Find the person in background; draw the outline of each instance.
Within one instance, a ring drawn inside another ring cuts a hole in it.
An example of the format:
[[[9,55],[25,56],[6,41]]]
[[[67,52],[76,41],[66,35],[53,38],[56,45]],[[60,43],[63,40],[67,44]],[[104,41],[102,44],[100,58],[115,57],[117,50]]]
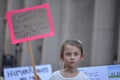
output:
[[[50,78],[50,80],[87,80],[89,79],[87,75],[86,75],[80,71],[78,69],[78,65],[80,62],[81,61],[82,61],[84,57],[82,44],[81,41],[77,40],[65,40],[61,46],[61,51],[59,56],[61,60],[62,60],[64,64],[64,68],[60,70],[53,72]]]

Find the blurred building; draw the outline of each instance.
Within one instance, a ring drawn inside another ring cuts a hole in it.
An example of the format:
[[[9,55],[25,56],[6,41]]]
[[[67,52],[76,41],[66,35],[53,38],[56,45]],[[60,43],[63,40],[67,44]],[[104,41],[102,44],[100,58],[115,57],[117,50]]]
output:
[[[57,70],[63,67],[62,62],[59,60],[60,46],[63,40],[68,39],[77,39],[81,40],[83,44],[85,57],[83,62],[80,63],[80,67],[93,66],[105,65],[118,64],[120,63],[120,30],[119,32],[120,24],[120,1],[118,0],[0,0],[0,71],[2,71],[2,66],[6,64],[2,62],[5,61],[3,56],[7,56],[11,55],[15,58],[13,59],[12,59],[14,63],[14,67],[31,65],[31,62],[26,42],[14,45],[11,42],[8,29],[7,23],[5,17],[6,12],[8,11],[20,9],[27,7],[38,5],[45,3],[48,3],[50,6],[52,17],[54,27],[55,31],[55,36],[37,40],[31,41],[35,62],[36,65],[48,64],[52,64],[53,71]]]

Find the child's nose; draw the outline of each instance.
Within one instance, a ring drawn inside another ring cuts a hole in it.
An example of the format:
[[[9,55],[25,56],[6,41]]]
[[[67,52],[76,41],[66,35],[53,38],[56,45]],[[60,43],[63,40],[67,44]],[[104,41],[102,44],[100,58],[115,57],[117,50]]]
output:
[[[71,55],[71,59],[74,59],[74,55]]]

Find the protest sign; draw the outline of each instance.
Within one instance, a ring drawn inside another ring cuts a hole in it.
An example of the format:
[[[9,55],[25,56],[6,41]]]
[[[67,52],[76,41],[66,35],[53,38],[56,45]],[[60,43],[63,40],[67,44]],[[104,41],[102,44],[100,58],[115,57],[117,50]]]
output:
[[[90,79],[91,80],[120,80],[120,65],[109,65],[105,66],[100,66],[90,67],[78,68],[81,72],[85,73]]]
[[[54,34],[54,30],[52,22],[51,14],[50,13],[50,9],[48,4],[43,4],[41,5],[35,6],[27,8],[16,10],[11,11],[6,13],[6,18],[7,18],[9,30],[11,38],[12,43],[15,44],[28,41],[28,45],[30,56],[31,61],[32,63],[34,74],[34,76],[37,76],[37,72],[35,68],[34,58],[33,55],[31,45],[29,41],[41,38],[44,38],[49,36],[53,36]]]
[[[27,41],[34,40],[40,38],[44,38],[49,36],[53,36],[54,34],[54,30],[53,26],[52,21],[50,10],[48,4],[41,4],[43,5],[35,6],[31,7],[17,10],[14,10],[6,13],[6,16],[8,23],[9,30],[11,38],[12,43],[14,44]]]
[[[90,79],[91,80],[108,80],[108,76],[106,75],[108,75],[107,66],[100,66],[98,67],[92,67],[80,68],[79,70],[86,74],[86,76],[87,74]]]
[[[32,67],[30,66],[25,66],[27,67],[23,67],[9,68],[5,68],[4,71],[4,80],[33,80],[34,73]],[[51,65],[47,64],[48,65],[38,65],[37,64],[36,69],[39,76],[40,74],[41,80],[49,80],[50,75],[52,74],[52,70]]]
[[[120,80],[120,65],[112,65],[108,66],[108,74],[109,80]]]

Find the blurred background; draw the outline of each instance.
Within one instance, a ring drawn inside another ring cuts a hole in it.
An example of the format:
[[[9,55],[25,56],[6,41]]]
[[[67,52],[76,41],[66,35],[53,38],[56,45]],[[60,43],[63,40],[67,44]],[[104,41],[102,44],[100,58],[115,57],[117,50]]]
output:
[[[80,63],[79,67],[99,66],[104,65],[109,65],[120,64],[120,0],[0,0],[0,75],[3,75],[3,68],[14,67],[26,66],[31,65],[31,62],[26,42],[13,45],[11,42],[9,33],[7,23],[5,16],[7,11],[15,10],[42,4],[47,3],[49,4],[51,11],[52,18],[55,31],[55,35],[51,37],[44,38],[31,41],[35,63],[36,65],[51,64],[52,66],[52,70],[54,71],[62,68],[63,66],[62,61],[59,60],[60,46],[63,40],[68,39],[78,39],[82,41],[84,50],[85,57],[83,61],[83,62]]]

